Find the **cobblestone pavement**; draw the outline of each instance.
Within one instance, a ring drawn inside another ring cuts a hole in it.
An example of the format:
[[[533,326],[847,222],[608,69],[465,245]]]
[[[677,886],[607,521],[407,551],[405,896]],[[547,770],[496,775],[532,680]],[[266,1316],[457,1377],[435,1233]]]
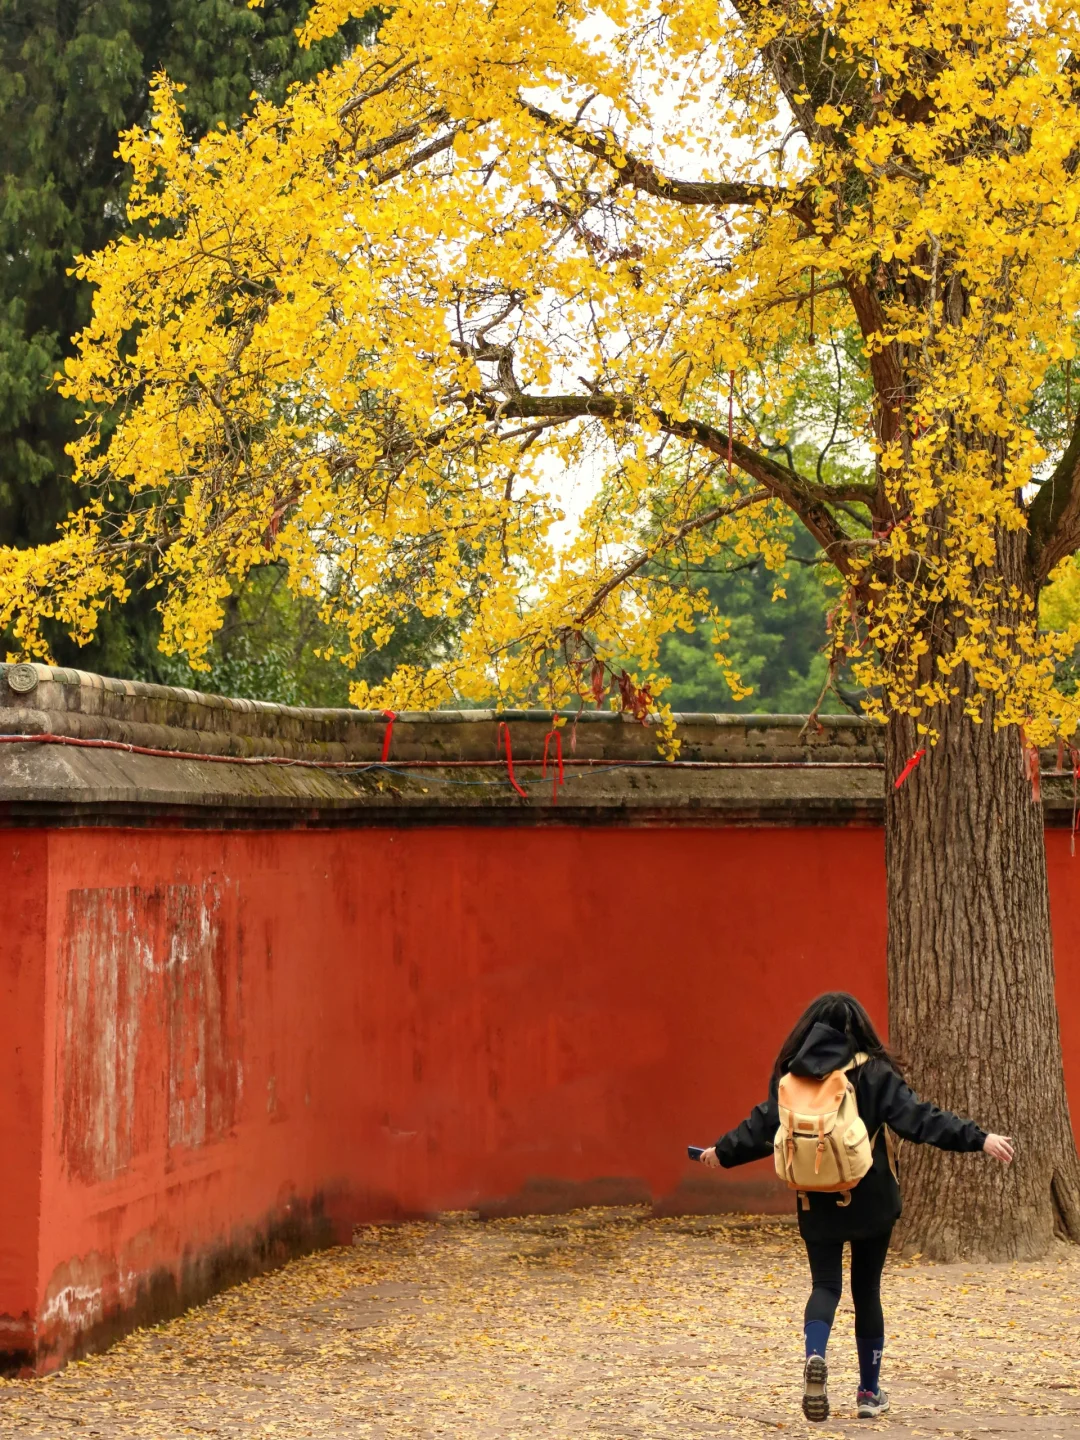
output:
[[[458,1437],[462,1440],[700,1440],[768,1434],[838,1436],[887,1430],[894,1437],[1080,1437],[1080,1253],[1065,1248],[1039,1265],[945,1266],[893,1260],[886,1272],[887,1359],[884,1380],[896,1407],[887,1421],[860,1424],[852,1418],[855,1375],[849,1301],[841,1308],[830,1353],[834,1419],[809,1427],[799,1413],[801,1310],[806,1291],[805,1259],[792,1225],[730,1217],[656,1220],[636,1210],[593,1210],[562,1216],[481,1223],[468,1216],[360,1232],[353,1247],[324,1252],[238,1288],[174,1322],[137,1333],[111,1351],[43,1380],[0,1382],[0,1437],[92,1437],[331,1437],[335,1440]]]

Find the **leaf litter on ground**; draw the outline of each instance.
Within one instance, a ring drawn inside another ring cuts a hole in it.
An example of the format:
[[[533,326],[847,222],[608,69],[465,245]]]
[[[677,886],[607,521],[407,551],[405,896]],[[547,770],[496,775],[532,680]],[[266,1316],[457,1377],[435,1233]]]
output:
[[[137,1331],[110,1350],[48,1378],[0,1381],[0,1435],[9,1440],[25,1437],[272,1437],[276,1440],[429,1440],[690,1440],[767,1435],[837,1437],[886,1429],[892,1437],[1080,1437],[1080,1375],[1075,1346],[1080,1308],[1080,1250],[1063,1246],[1040,1264],[944,1265],[892,1258],[884,1283],[887,1335],[884,1380],[895,1405],[889,1418],[870,1424],[854,1421],[855,1359],[849,1300],[842,1303],[830,1348],[832,1420],[809,1426],[800,1412],[801,1315],[808,1284],[805,1257],[794,1225],[774,1217],[652,1217],[646,1209],[615,1208],[483,1222],[470,1213],[358,1231],[353,1245],[312,1255],[224,1293],[172,1322]]]

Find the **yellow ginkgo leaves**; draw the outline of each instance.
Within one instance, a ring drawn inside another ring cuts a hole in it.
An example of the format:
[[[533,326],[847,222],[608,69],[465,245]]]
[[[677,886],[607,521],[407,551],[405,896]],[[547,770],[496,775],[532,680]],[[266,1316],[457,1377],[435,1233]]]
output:
[[[1080,446],[1066,392],[1080,279],[1080,93],[1077,16],[1069,5],[858,0],[667,4],[667,0],[404,0],[385,19],[379,39],[275,106],[258,102],[244,127],[191,140],[166,77],[155,84],[153,125],[124,136],[120,153],[133,169],[129,234],[79,267],[97,286],[94,313],[63,385],[87,407],[87,433],[74,450],[79,480],[96,496],[52,547],[0,554],[0,617],[25,653],[44,653],[47,620],[87,635],[102,607],[149,579],[161,587],[165,643],[200,661],[221,618],[223,596],[256,565],[275,563],[351,637],[346,664],[385,642],[410,614],[446,618],[453,636],[425,672],[406,667],[378,689],[355,686],[356,703],[399,707],[492,696],[556,704],[598,692],[638,706],[662,694],[659,643],[672,629],[704,622],[724,635],[701,576],[760,555],[782,581],[789,511],[813,534],[842,587],[829,621],[831,666],[849,665],[888,709],[914,713],[932,730],[935,707],[961,692],[973,715],[992,693],[997,721],[1024,723],[1032,740],[1077,728],[1077,703],[1054,684],[1057,666],[1080,639],[1076,625],[1039,632],[1036,596],[1049,571],[1080,545]],[[791,434],[835,341],[848,357],[810,424]],[[333,0],[314,8],[307,35],[327,34],[358,7]]]

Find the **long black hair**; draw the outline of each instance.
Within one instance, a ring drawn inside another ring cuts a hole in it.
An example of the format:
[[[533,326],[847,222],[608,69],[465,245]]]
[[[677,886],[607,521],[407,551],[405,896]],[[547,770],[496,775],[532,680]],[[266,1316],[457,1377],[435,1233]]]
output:
[[[902,1073],[900,1063],[882,1042],[866,1010],[856,998],[845,992],[829,992],[818,997],[807,1007],[784,1042],[776,1059],[772,1078],[774,1085],[787,1070],[815,1024],[821,1023],[829,1026],[845,1035],[849,1041],[852,1055],[863,1051],[868,1057],[882,1060],[898,1073]]]

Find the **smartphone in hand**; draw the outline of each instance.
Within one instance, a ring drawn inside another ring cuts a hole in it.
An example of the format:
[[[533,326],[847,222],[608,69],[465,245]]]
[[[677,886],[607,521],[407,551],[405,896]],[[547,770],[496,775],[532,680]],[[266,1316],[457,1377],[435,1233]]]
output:
[[[691,1160],[700,1161],[704,1152],[707,1147],[687,1146],[688,1155]]]

